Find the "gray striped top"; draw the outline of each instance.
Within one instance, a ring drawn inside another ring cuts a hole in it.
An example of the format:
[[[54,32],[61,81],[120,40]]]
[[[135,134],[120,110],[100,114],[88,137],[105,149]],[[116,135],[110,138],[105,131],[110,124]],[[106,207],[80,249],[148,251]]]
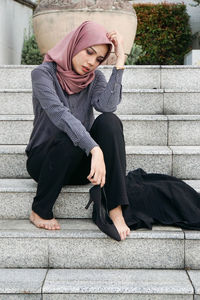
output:
[[[100,112],[114,112],[121,99],[121,85],[123,70],[118,70],[114,67],[108,83],[107,83],[104,75],[100,70],[96,70],[94,80],[84,89],[80,92],[69,96],[66,91],[63,90],[56,76],[56,62],[45,62],[38,66],[31,72],[33,96],[32,98],[33,104],[34,116],[33,129],[26,150],[27,155],[31,149],[52,138],[60,131],[65,132],[70,138],[75,146],[78,146],[85,151],[88,156],[93,147],[98,145],[97,144],[88,132],[93,124],[94,118],[93,108]]]

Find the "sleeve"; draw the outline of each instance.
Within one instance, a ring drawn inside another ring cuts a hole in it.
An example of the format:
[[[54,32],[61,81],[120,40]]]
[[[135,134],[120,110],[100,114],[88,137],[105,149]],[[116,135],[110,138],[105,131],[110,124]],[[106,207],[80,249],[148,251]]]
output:
[[[97,111],[102,112],[112,112],[116,111],[117,107],[117,106],[121,101],[121,94],[122,86],[121,82],[122,82],[123,69],[118,70],[114,67],[108,83],[107,82],[103,73],[100,70],[96,75],[95,80],[91,94],[91,103],[92,105]]]
[[[39,102],[42,108],[45,112],[52,123],[59,129],[67,134],[70,138],[75,146],[79,146],[83,150],[89,155],[90,151],[93,147],[98,145],[92,138],[89,133],[79,120],[72,115],[68,107],[64,106],[64,105],[60,100],[55,90],[53,77],[48,70],[36,68],[31,73],[33,94]]]

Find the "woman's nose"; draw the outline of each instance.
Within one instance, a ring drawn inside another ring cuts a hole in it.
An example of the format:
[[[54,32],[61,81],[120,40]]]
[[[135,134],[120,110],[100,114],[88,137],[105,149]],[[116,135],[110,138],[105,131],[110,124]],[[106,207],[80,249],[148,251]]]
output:
[[[93,57],[90,57],[88,60],[88,64],[92,66],[95,64],[95,59],[97,58]]]

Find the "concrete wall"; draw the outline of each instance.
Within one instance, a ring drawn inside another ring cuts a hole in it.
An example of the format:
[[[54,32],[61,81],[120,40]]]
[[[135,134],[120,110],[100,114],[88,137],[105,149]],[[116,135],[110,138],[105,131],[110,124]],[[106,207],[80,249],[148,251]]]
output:
[[[30,24],[32,17],[33,12],[32,8],[12,0],[0,0],[0,64],[21,64],[21,52],[23,45],[25,30],[27,31],[31,30]]]

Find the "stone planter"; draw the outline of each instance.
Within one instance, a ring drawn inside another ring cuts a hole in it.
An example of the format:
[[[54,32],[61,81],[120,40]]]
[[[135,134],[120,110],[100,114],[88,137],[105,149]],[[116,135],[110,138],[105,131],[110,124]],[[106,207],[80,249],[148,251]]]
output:
[[[108,31],[115,29],[119,31],[124,37],[125,52],[126,56],[130,53],[135,37],[137,25],[137,19],[135,11],[129,1],[115,0],[41,0],[34,13],[33,18],[33,26],[37,43],[41,53],[43,55],[68,33],[83,22],[87,20],[91,20],[103,25]],[[115,56],[111,54],[105,64],[115,64]]]

